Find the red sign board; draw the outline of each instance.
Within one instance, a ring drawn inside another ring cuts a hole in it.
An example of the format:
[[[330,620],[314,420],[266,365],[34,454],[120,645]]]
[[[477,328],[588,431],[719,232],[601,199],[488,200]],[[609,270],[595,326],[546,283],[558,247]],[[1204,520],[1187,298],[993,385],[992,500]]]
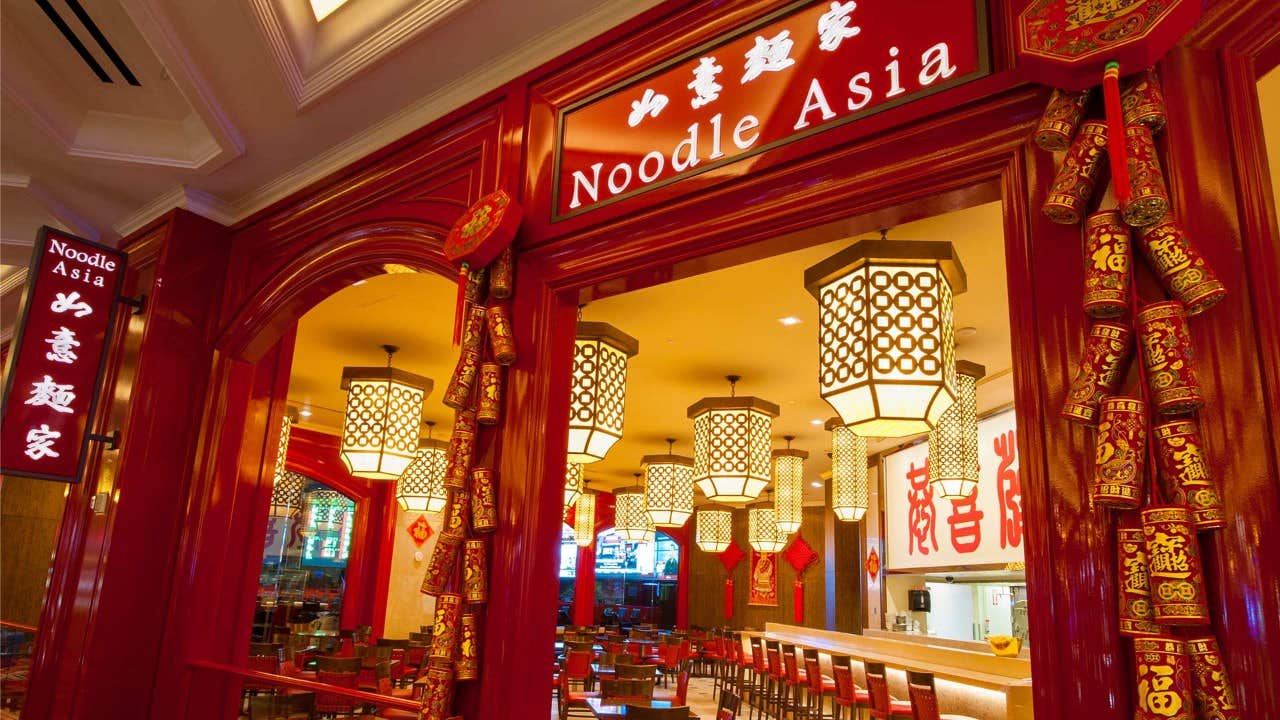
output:
[[[560,219],[698,174],[989,74],[985,0],[916,0],[912,2],[826,0],[792,5],[661,66],[562,109],[558,117],[560,141],[555,160],[554,219]]]
[[[2,430],[0,436],[0,473],[73,483],[80,482],[106,357],[108,341],[120,295],[126,259],[125,253],[46,227],[37,236],[22,313],[16,328],[11,366],[4,390]]]

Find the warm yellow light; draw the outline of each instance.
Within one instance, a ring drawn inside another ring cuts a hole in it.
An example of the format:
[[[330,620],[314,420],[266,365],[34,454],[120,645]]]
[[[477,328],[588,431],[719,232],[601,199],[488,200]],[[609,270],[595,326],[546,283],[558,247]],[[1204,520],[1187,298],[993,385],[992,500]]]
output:
[[[627,362],[638,353],[639,342],[607,323],[578,322],[574,353],[569,424],[568,458],[571,462],[586,464],[601,460],[622,435],[626,393]]]
[[[776,515],[772,502],[764,501],[748,506],[748,537],[749,543],[757,552],[768,553],[780,552],[786,547],[789,535],[778,528]]]
[[[430,379],[388,367],[348,367],[343,370],[342,388],[347,391],[341,447],[341,457],[348,470],[355,476],[381,480],[396,480],[415,458],[418,448],[418,436],[423,405],[434,384]]]
[[[775,518],[779,531],[785,534],[798,532],[801,526],[803,501],[803,465],[808,456],[806,451],[788,449],[773,451],[774,506]]]
[[[596,493],[584,489],[576,501],[574,511],[574,535],[576,544],[581,547],[590,547],[596,538],[595,529]]]
[[[582,489],[583,477],[583,469],[581,464],[571,462],[567,462],[566,467],[564,493],[564,506],[566,509],[573,506],[578,499]]]
[[[868,471],[867,464],[867,439],[855,434],[837,418],[828,421],[827,428],[831,431],[832,443],[832,509],[838,520],[848,522],[856,522],[862,519],[869,505]]]
[[[695,541],[700,549],[707,552],[716,553],[725,551],[732,541],[732,515],[729,509],[717,506],[703,507],[697,511],[695,522]]]
[[[956,361],[958,399],[943,415],[929,436],[928,443],[929,480],[943,499],[958,499],[967,497],[976,488],[979,476],[978,429],[976,390],[977,380],[985,374],[983,366],[967,361]]]
[[[338,530],[346,521],[348,511],[354,508],[354,503],[340,492],[326,489],[313,491],[307,494],[305,501],[306,510],[304,528],[300,534],[311,535],[318,531],[325,532]]]
[[[623,539],[634,542],[653,542],[656,532],[655,525],[646,508],[644,489],[638,485],[615,491],[615,532]]]
[[[745,502],[756,499],[770,480],[772,419],[780,413],[778,406],[759,397],[707,397],[689,407],[687,413],[694,423],[694,476],[699,489],[713,502]]]
[[[693,475],[693,459],[684,456],[667,454],[663,455],[650,455],[642,457],[642,467],[645,478],[646,508],[655,526],[662,527],[682,527],[693,513],[694,488]]]
[[[444,480],[448,463],[447,455],[448,443],[443,441],[428,439],[421,441],[415,458],[397,480],[396,497],[401,508],[408,511],[435,513],[442,513],[448,502],[448,492],[444,485]]]
[[[301,483],[296,483],[288,475],[286,464],[287,450],[291,434],[291,428],[292,422],[289,416],[285,415],[282,420],[273,477],[273,488],[272,493],[270,515],[274,517],[286,517],[290,515],[301,507]]]
[[[965,291],[965,274],[949,242],[863,240],[805,271],[805,286],[820,303],[820,393],[853,432],[864,437],[898,437],[930,431],[955,398],[953,295]]]
[[[310,0],[310,4],[315,18],[317,22],[322,21],[335,11],[345,4],[349,0]]]

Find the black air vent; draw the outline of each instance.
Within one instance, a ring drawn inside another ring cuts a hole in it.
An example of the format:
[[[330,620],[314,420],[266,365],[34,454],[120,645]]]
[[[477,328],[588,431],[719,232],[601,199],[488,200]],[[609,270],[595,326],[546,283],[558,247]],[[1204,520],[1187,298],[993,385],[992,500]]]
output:
[[[40,7],[50,21],[95,76],[104,83],[114,83],[112,77],[89,51],[76,33],[52,5],[48,0],[36,0],[36,4]],[[141,84],[78,0],[64,0],[70,10],[111,62],[123,80],[130,85],[137,86]]]

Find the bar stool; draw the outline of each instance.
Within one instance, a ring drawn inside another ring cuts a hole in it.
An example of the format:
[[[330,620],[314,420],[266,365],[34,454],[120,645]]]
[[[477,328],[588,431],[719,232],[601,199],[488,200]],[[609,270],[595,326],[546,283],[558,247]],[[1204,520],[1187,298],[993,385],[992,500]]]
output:
[[[890,720],[897,717],[913,718],[912,703],[891,698],[888,687],[884,663],[865,662],[864,663],[870,700],[870,715],[877,720]]]
[[[832,658],[833,670],[833,677],[836,686],[835,705],[834,709],[836,720],[844,720],[844,708],[849,709],[849,720],[853,720],[855,716],[860,717],[862,709],[869,709],[870,705],[869,693],[865,690],[858,688],[854,682],[852,668],[852,659],[847,656],[836,656]]]
[[[908,671],[907,678],[910,703],[914,713],[914,720],[976,720],[970,716],[955,714],[939,714],[933,673]]]
[[[793,718],[804,710],[805,706],[801,704],[801,693],[807,689],[807,671],[800,668],[796,653],[796,646],[789,644],[781,644],[781,655],[784,676],[779,701],[779,718],[790,712]]]
[[[767,666],[763,646],[763,641],[758,637],[750,637],[750,664],[745,666],[750,672],[750,685],[744,688],[744,696],[749,704],[748,717],[753,717],[758,707],[763,701],[767,679]]]
[[[829,717],[835,720],[836,710],[834,699],[836,692],[836,684],[833,678],[823,675],[817,650],[807,648],[802,650],[808,682],[805,716],[809,718],[815,717],[819,720]],[[828,696],[833,698],[831,715],[827,715],[825,711],[825,700]]]
[[[764,703],[766,710],[771,717],[779,718],[782,694],[783,694],[785,673],[781,656],[781,645],[779,641],[765,640],[766,678]]]

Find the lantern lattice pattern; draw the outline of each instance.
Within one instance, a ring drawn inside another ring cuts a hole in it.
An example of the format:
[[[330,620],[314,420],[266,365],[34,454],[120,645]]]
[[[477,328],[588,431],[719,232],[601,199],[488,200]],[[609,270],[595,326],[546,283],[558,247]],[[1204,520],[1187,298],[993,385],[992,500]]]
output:
[[[646,507],[653,524],[659,527],[683,527],[693,512],[694,488],[692,459],[684,456],[668,454],[643,456],[642,463],[645,479]]]
[[[290,439],[292,422],[291,418],[286,414],[282,419],[280,433],[274,470],[274,475],[277,485],[286,470],[286,465],[287,451]]]
[[[276,474],[272,491],[270,510],[270,517],[289,517],[301,509],[303,505],[303,490],[308,478],[296,472],[286,470]]]
[[[773,553],[780,552],[786,547],[789,536],[778,528],[777,518],[772,501],[759,502],[748,506],[748,537],[749,543],[757,552],[766,553]]]
[[[421,441],[419,449],[414,460],[396,482],[396,499],[403,510],[433,513],[439,514],[445,509],[448,499],[448,492],[443,483],[448,464],[448,443],[440,440],[425,439]]]
[[[655,539],[656,529],[654,523],[647,510],[645,503],[645,493],[643,487],[637,485],[615,491],[615,532],[623,539],[634,542],[651,542]]]
[[[622,435],[625,404],[627,364],[639,351],[638,341],[606,323],[578,322],[573,365],[569,426],[568,458],[571,463],[587,464],[601,460]]]
[[[727,549],[732,541],[732,512],[727,508],[716,506],[710,506],[699,509],[696,514],[695,523],[695,542],[702,551],[713,553],[720,553]]]
[[[694,422],[694,475],[699,489],[713,502],[745,502],[756,499],[770,480],[772,419],[780,414],[778,406],[762,399],[746,396],[705,398],[688,408],[688,415]]]
[[[574,536],[576,544],[581,547],[590,547],[595,539],[596,492],[583,489],[578,497],[574,507]]]
[[[807,451],[788,449],[773,451],[774,505],[775,517],[778,528],[782,533],[789,534],[799,531],[802,519],[803,483],[803,465],[808,456]]]
[[[929,480],[943,499],[958,499],[967,497],[976,487],[979,475],[977,402],[976,397],[977,380],[985,374],[985,367],[963,360],[957,362],[957,400],[942,416],[928,439]]]
[[[307,493],[304,502],[306,511],[303,534],[308,535],[318,532],[327,532],[339,530],[347,520],[347,513],[354,509],[354,503],[339,491],[327,490],[317,490]]]
[[[826,427],[832,434],[832,467],[831,472],[832,508],[837,519],[847,522],[856,522],[862,519],[869,505],[869,493],[867,459],[867,439],[858,435],[843,425],[839,417],[827,421]]]
[[[382,480],[396,480],[416,457],[423,404],[434,384],[430,379],[388,367],[348,367],[343,370],[342,389],[347,391],[340,456],[348,469],[354,476]]]
[[[805,271],[806,288],[820,302],[820,394],[856,434],[866,437],[898,437],[930,431],[955,398],[954,340],[952,294],[965,291],[965,274],[949,242],[889,240],[863,240]]]
[[[583,469],[581,464],[569,461],[566,466],[564,493],[564,508],[573,507],[582,491],[583,483]]]

